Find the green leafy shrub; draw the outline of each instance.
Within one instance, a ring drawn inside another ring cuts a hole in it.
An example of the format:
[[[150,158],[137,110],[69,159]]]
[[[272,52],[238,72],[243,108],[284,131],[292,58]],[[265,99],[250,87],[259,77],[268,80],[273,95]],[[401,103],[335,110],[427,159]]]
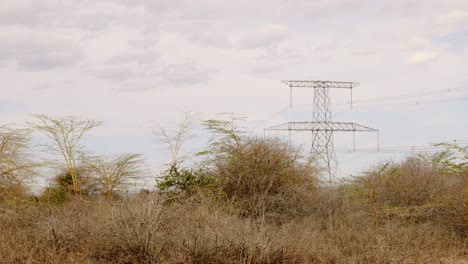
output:
[[[40,201],[49,202],[56,204],[61,204],[69,200],[69,199],[74,193],[73,179],[71,174],[67,170],[63,170],[62,172],[55,176],[51,185],[44,190],[39,199]],[[88,173],[85,169],[79,169],[77,173],[78,178],[80,182],[80,195],[92,195],[98,193],[98,189],[94,180]]]
[[[161,181],[158,182],[156,186],[162,191],[164,192],[191,194],[200,189],[217,188],[218,184],[218,180],[214,177],[207,175],[202,169],[198,169],[180,168],[176,165],[172,165],[166,172],[163,176]]]
[[[62,188],[53,187],[49,187],[44,190],[44,191],[39,199],[39,201],[47,202],[50,203],[57,204],[57,205],[65,203],[70,198],[69,196],[70,194],[66,190]]]

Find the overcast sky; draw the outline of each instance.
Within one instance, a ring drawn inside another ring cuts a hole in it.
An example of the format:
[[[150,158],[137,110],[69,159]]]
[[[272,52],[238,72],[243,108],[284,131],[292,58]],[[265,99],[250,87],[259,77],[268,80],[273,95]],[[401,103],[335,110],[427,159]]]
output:
[[[468,0],[399,0],[387,1],[343,0],[196,0],[0,0],[0,123],[21,123],[31,119],[31,113],[58,115],[69,114],[104,121],[104,125],[94,131],[88,149],[100,152],[137,152],[145,154],[150,164],[162,164],[167,153],[151,133],[151,121],[177,122],[187,110],[199,114],[203,118],[211,118],[222,112],[234,112],[247,117],[249,129],[260,134],[265,127],[292,120],[310,120],[310,108],[286,110],[275,116],[271,116],[289,106],[289,88],[280,82],[285,79],[317,79],[360,82],[353,92],[355,100],[458,87],[468,85]],[[455,103],[433,104],[425,106],[355,109],[336,115],[337,120],[357,122],[380,129],[382,146],[424,145],[433,142],[467,139],[468,126],[466,121],[467,101]],[[298,103],[312,103],[311,93],[300,91]],[[365,164],[356,158],[345,174],[362,168]],[[368,135],[358,139],[368,145],[375,139]],[[333,93],[334,99],[343,100],[349,93]],[[337,148],[341,148],[346,139],[337,138]],[[446,95],[450,98],[464,96],[458,93]],[[300,137],[296,137],[297,144],[302,144]]]

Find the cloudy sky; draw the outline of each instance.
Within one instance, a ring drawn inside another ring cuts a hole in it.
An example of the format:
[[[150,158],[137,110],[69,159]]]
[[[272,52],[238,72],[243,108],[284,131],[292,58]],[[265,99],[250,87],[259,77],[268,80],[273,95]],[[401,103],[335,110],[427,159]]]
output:
[[[292,120],[310,120],[310,108],[287,109],[289,102],[289,88],[280,82],[285,79],[318,79],[360,82],[353,95],[356,100],[468,86],[468,2],[464,0],[396,0],[392,1],[344,0],[120,0],[0,0],[0,74],[2,81],[0,88],[0,123],[29,121],[33,112],[55,115],[69,114],[104,121],[104,125],[94,131],[88,148],[100,152],[137,152],[145,154],[151,164],[164,164],[164,149],[151,132],[152,121],[170,122],[179,120],[187,110],[198,114],[202,118],[211,118],[222,112],[233,112],[247,117],[249,130],[261,134],[265,127]],[[468,101],[403,107],[336,109],[336,119],[344,121],[354,121],[380,129],[382,146],[424,145],[433,142],[468,139],[466,117]],[[343,167],[346,174],[364,167],[362,159],[348,155],[343,160],[354,160]],[[298,91],[297,102],[306,104],[312,102],[311,91]],[[468,96],[468,92],[446,94],[414,100],[427,100]],[[350,140],[337,136],[337,148],[346,148]],[[368,135],[359,137],[359,144],[369,144],[375,140]],[[332,92],[333,99],[345,100],[349,93]],[[296,136],[297,144],[308,144],[300,136]],[[374,159],[386,158],[381,155],[373,155]]]

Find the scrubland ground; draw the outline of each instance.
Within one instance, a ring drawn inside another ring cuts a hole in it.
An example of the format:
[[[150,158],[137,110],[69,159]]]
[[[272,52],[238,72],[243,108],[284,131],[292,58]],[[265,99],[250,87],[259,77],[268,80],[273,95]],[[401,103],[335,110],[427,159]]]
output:
[[[429,208],[421,208],[421,212],[408,210],[395,213],[382,213],[380,217],[379,236],[376,237],[373,219],[364,208],[357,208],[349,204],[343,197],[327,194],[320,196],[321,204],[311,205],[321,207],[308,215],[274,215],[272,219],[267,215],[256,218],[240,216],[232,205],[219,205],[212,201],[198,200],[169,201],[164,195],[152,193],[137,195],[117,201],[110,202],[97,199],[84,200],[73,198],[62,205],[28,204],[2,205],[0,216],[0,257],[2,263],[466,263],[467,255],[466,239],[457,226],[446,223],[444,219],[436,220],[437,216],[430,216]]]
[[[411,156],[402,161],[379,164],[358,176],[338,183],[331,184],[321,181],[315,163],[301,156],[300,151],[279,140],[239,137],[235,134],[227,134],[211,146],[209,156],[195,168],[185,168],[179,163],[173,163],[159,181],[158,191],[116,196],[90,191],[70,192],[63,176],[39,197],[31,197],[22,185],[5,182],[0,185],[0,263],[468,263],[468,171],[465,166],[463,152],[446,152],[430,155]],[[83,189],[85,179],[78,178]]]

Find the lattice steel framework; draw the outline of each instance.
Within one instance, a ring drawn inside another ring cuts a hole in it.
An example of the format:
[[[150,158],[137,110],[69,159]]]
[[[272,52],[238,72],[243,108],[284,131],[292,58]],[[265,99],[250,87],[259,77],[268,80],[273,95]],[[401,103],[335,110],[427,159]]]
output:
[[[268,128],[267,130],[299,131],[340,131],[357,132],[355,131],[364,132],[378,132],[378,130],[365,126],[356,123],[346,122],[324,121],[320,122],[290,122]]]
[[[335,177],[336,171],[338,164],[333,142],[333,133],[338,131],[365,132],[378,132],[378,130],[358,124],[349,122],[338,122],[332,121],[332,115],[329,88],[336,88],[351,89],[359,84],[355,82],[338,82],[334,81],[306,80],[291,80],[282,82],[290,87],[290,103],[292,107],[292,90],[294,87],[309,88],[314,88],[313,109],[313,120],[304,122],[290,122],[265,129],[266,130],[295,131],[312,131],[312,141],[311,154],[315,154],[324,164],[328,171],[329,180],[332,181]],[[351,101],[352,99],[352,91],[351,93]]]

